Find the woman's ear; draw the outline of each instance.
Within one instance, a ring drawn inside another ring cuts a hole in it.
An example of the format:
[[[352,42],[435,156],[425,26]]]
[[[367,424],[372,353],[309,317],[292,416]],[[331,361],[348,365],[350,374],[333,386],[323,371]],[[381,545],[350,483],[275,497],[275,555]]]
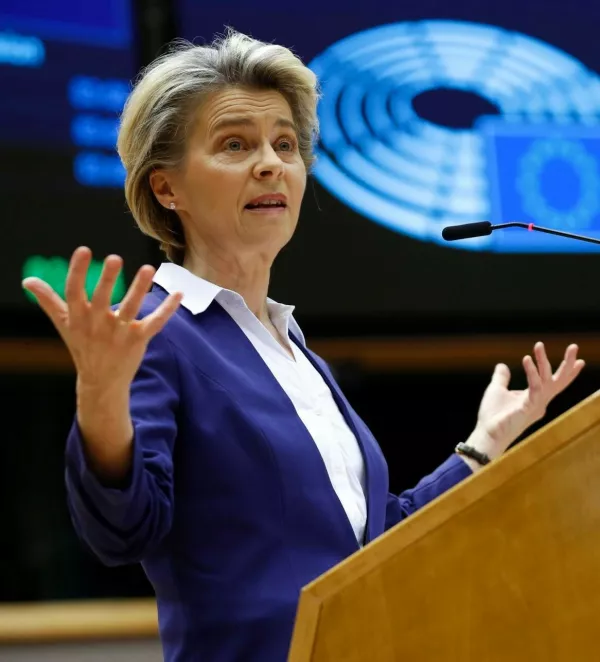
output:
[[[154,170],[150,173],[149,180],[150,186],[156,198],[161,205],[168,209],[172,209],[174,204],[176,205],[175,195],[173,190],[170,172],[169,174],[166,170]]]

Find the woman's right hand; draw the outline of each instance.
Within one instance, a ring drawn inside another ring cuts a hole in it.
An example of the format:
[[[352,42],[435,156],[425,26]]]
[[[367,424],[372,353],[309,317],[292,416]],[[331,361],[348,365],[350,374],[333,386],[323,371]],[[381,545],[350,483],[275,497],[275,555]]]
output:
[[[178,308],[182,298],[181,293],[171,294],[151,313],[141,320],[135,320],[144,297],[150,287],[155,270],[148,264],[139,269],[118,310],[114,313],[110,307],[112,292],[122,265],[122,259],[117,255],[110,255],[105,259],[101,276],[90,302],[85,291],[86,278],[92,255],[88,247],[79,247],[73,252],[66,281],[65,301],[46,283],[38,278],[28,278],[23,281],[23,287],[36,296],[40,306],[50,319],[67,346],[74,362],[77,373],[78,385],[99,392],[121,388],[128,389],[140,365],[149,342],[165,325]]]

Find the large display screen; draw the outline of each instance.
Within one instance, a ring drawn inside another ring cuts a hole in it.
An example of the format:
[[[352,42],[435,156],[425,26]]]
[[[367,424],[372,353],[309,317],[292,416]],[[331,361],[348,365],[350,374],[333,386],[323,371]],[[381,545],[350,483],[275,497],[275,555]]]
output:
[[[299,315],[368,320],[396,320],[395,330],[416,319],[452,319],[458,324],[503,318],[516,326],[528,317],[572,323],[599,317],[600,294],[593,284],[600,269],[600,246],[518,229],[501,230],[480,238],[447,244],[441,236],[444,226],[487,220],[497,223],[519,221],[600,238],[600,58],[595,27],[600,17],[600,6],[577,0],[568,5],[555,1],[485,3],[463,0],[392,3],[382,0],[355,4],[326,0],[262,7],[235,0],[214,3],[180,0],[178,4],[179,35],[203,44],[229,26],[257,38],[291,47],[318,75],[322,88],[318,161],[306,195],[297,235],[277,260],[272,287],[273,295],[297,305]]]
[[[76,246],[87,245],[93,250],[95,262],[90,272],[90,290],[97,278],[102,261],[107,254],[117,252],[125,258],[125,270],[115,290],[115,300],[121,295],[130,276],[147,258],[148,244],[127,212],[123,194],[124,173],[115,149],[119,114],[139,65],[135,54],[133,22],[129,0],[108,0],[98,3],[63,0],[48,3],[37,0],[0,0],[0,153],[0,184],[5,247],[0,265],[0,278],[3,284],[0,303],[3,309],[28,310],[34,306],[20,284],[22,277],[38,274],[62,293],[69,257]]]

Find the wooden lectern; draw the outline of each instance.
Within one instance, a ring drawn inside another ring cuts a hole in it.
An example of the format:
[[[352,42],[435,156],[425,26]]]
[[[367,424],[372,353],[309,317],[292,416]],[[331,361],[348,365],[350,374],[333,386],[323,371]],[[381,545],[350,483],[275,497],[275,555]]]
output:
[[[589,662],[600,659],[600,395],[599,391],[528,438],[501,457],[302,589],[288,662]]]

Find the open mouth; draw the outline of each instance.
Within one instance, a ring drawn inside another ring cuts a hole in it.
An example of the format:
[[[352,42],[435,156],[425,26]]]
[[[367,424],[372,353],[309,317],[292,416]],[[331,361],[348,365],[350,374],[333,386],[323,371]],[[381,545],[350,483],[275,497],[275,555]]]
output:
[[[272,203],[258,203],[254,204],[250,203],[245,206],[246,209],[252,210],[275,209],[280,208],[284,208],[288,205],[282,202],[276,202]]]

